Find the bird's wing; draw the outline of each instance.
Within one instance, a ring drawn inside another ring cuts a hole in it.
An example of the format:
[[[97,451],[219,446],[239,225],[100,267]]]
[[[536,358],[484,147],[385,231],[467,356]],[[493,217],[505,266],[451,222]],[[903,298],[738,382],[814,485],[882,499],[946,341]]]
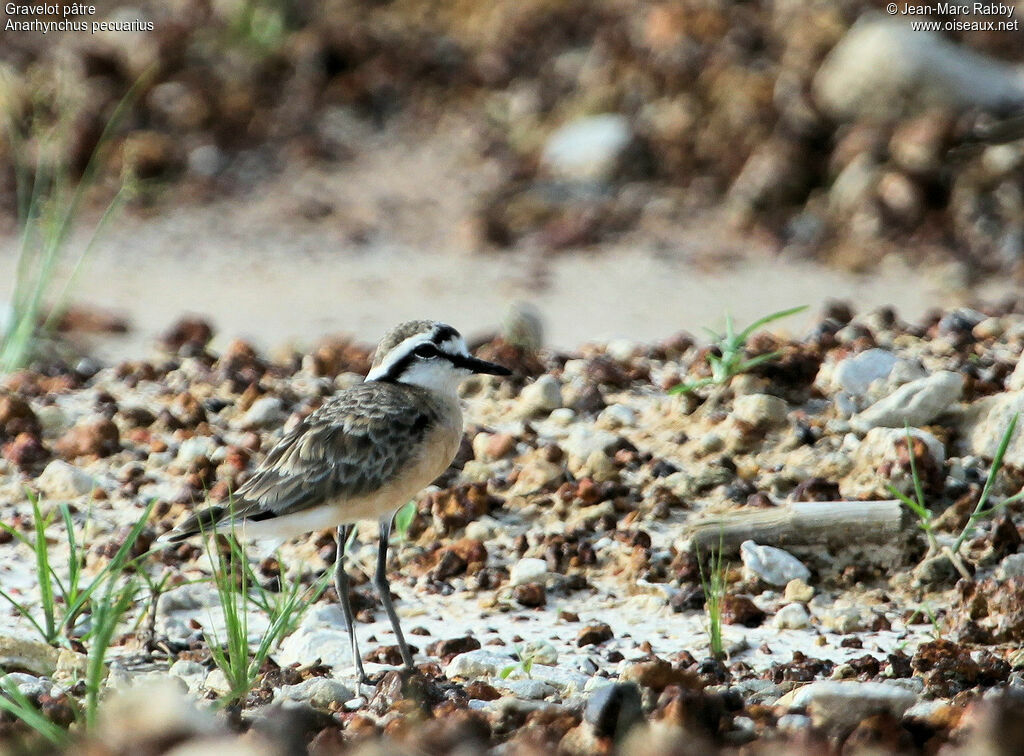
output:
[[[393,384],[359,384],[345,391],[301,421],[276,444],[251,477],[235,492],[231,507],[214,507],[193,515],[177,529],[171,540],[181,540],[199,531],[201,525],[213,525],[221,521],[263,520],[304,510],[332,498],[368,496],[395,478],[421,449],[421,442],[436,418],[428,406],[418,410],[407,394],[409,387]]]

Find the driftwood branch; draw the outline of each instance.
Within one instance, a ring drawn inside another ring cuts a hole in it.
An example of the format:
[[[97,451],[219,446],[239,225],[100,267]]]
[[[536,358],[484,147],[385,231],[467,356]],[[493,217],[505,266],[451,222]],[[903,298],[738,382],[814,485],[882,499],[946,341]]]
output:
[[[738,552],[740,544],[749,539],[761,544],[781,547],[818,545],[839,546],[891,543],[907,536],[908,517],[899,500],[868,501],[795,502],[783,506],[763,509],[746,509],[705,516],[688,527],[687,533],[695,550],[703,552],[720,548],[727,554]]]

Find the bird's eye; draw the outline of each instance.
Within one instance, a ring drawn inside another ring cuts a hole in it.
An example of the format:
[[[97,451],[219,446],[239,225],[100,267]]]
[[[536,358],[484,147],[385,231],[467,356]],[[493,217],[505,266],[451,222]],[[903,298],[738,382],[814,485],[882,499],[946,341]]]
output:
[[[432,344],[429,343],[418,346],[413,352],[417,357],[424,358],[431,358],[438,355],[438,349]]]

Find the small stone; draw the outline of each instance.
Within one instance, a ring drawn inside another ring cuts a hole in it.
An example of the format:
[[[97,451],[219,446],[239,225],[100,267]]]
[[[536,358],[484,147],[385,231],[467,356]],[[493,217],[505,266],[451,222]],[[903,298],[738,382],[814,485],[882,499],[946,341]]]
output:
[[[284,699],[303,702],[307,702],[315,708],[323,710],[340,710],[343,704],[352,698],[354,694],[349,688],[335,679],[322,677],[314,677],[294,685],[284,685],[279,690],[279,695]]]
[[[843,606],[832,606],[822,613],[820,618],[824,627],[845,635],[867,629],[867,624],[861,610],[855,607]]]
[[[511,567],[509,575],[509,582],[512,587],[531,582],[535,582],[544,578],[548,572],[547,564],[545,560],[537,558],[522,558]]]
[[[621,683],[632,683],[658,691],[662,690],[670,685],[681,685],[685,687],[693,687],[697,682],[698,678],[694,673],[674,667],[666,660],[653,656],[646,659],[626,665],[619,677]]]
[[[784,598],[788,601],[806,603],[810,601],[814,595],[814,588],[802,580],[798,579],[794,579],[787,583],[784,593]]]
[[[640,690],[635,683],[620,682],[601,686],[592,693],[586,704],[584,711],[584,721],[591,725],[598,737],[607,737],[619,740],[636,725],[644,721],[644,714]]]
[[[1017,390],[1001,393],[975,401],[966,407],[960,427],[960,435],[966,442],[967,451],[972,455],[993,458],[1012,419],[1017,413],[1024,413],[1024,391]],[[1018,426],[1018,430],[1011,439],[1004,457],[1004,464],[1019,467],[1024,466],[1024,435]],[[1018,362],[1018,367],[1024,363],[1024,358]]]
[[[523,606],[532,608],[546,605],[546,592],[543,584],[534,582],[517,585],[513,590],[513,598]]]
[[[428,655],[438,657],[443,660],[450,659],[457,655],[471,651],[480,649],[481,645],[479,640],[472,636],[468,635],[456,638],[441,640],[435,642],[426,647],[426,652]]]
[[[726,624],[736,624],[751,628],[760,626],[766,617],[766,613],[757,606],[750,597],[732,594],[726,594],[722,600],[722,622]]]
[[[59,652],[48,644],[26,638],[20,638],[7,635],[0,635],[0,669],[23,670],[35,675],[44,676],[52,676],[56,670],[59,657]]]
[[[217,668],[209,672],[204,682],[204,687],[209,691],[222,695],[229,693],[232,687],[222,669]]]
[[[852,418],[851,425],[856,431],[865,432],[876,427],[903,428],[906,424],[914,427],[928,424],[944,413],[954,409],[962,396],[964,379],[961,374],[948,371],[939,371],[927,377],[905,384]]]
[[[764,427],[784,425],[787,419],[788,404],[781,398],[765,394],[750,394],[734,399],[732,414],[734,418],[758,427]]]
[[[577,637],[577,646],[580,647],[599,644],[611,639],[615,636],[608,624],[602,623],[586,626],[581,629]]]
[[[872,714],[888,713],[899,719],[915,702],[917,697],[914,693],[901,685],[879,682],[837,681],[817,681],[800,688],[793,700],[794,706],[807,709],[815,725],[837,730],[852,727]]]
[[[245,429],[270,428],[279,425],[284,419],[284,409],[282,400],[275,396],[266,396],[255,400],[240,420],[241,427]]]
[[[556,688],[548,683],[537,679],[511,679],[507,678],[497,680],[494,685],[500,690],[506,691],[517,698],[524,700],[542,700],[557,693]]]
[[[803,629],[809,627],[810,623],[810,616],[805,607],[800,603],[791,603],[779,609],[776,613],[773,622],[776,627],[783,629]]]
[[[525,386],[521,391],[516,414],[520,417],[526,418],[541,414],[545,414],[562,407],[563,402],[560,383],[555,377],[549,374],[543,374],[532,383]]]
[[[27,433],[37,437],[41,431],[40,423],[28,402],[19,397],[11,395],[0,395],[0,441],[10,440],[22,433]]]
[[[770,585],[777,586],[784,586],[793,580],[807,581],[811,574],[809,569],[799,560],[787,551],[775,547],[757,544],[750,539],[741,544],[740,551],[745,570]]]
[[[51,499],[66,500],[85,495],[91,492],[96,486],[96,481],[89,475],[80,469],[62,460],[52,460],[46,467],[37,479],[36,483],[42,493]]]
[[[94,418],[82,420],[64,434],[56,443],[56,449],[64,458],[72,459],[83,456],[105,457],[119,451],[121,447],[118,428],[113,422],[105,417],[94,417]]]
[[[1024,577],[1024,553],[1014,553],[1006,556],[1002,561],[996,571],[996,578],[1000,580],[1005,580]]]
[[[620,442],[619,436],[608,431],[594,429],[584,424],[578,424],[572,427],[566,438],[561,441],[560,446],[569,456],[570,466],[578,468],[583,465],[591,454],[595,451],[610,453]]]
[[[624,427],[633,427],[636,423],[636,413],[629,407],[622,404],[613,404],[602,410],[597,419],[597,425],[602,428],[613,429]]]
[[[579,118],[559,128],[548,138],[541,156],[541,166],[548,173],[557,178],[587,182],[606,182],[613,178],[620,165],[621,158],[634,137],[628,120],[624,115],[609,113]]]
[[[507,654],[500,654],[488,649],[479,649],[461,654],[452,659],[445,668],[445,676],[451,679],[458,678],[470,680],[497,676],[502,670],[511,665],[515,664],[515,660]]]
[[[901,359],[887,350],[874,348],[845,359],[835,365],[832,372],[832,383],[834,388],[855,396],[864,396],[873,382],[886,379]]]

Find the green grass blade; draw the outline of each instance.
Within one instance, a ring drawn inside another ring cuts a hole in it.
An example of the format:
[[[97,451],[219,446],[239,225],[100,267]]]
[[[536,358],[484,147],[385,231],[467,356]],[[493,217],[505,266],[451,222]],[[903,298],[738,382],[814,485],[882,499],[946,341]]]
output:
[[[768,324],[775,321],[794,315],[807,309],[809,305],[803,305],[775,312],[758,319],[745,328],[739,335],[739,338],[744,344],[755,331]]]

